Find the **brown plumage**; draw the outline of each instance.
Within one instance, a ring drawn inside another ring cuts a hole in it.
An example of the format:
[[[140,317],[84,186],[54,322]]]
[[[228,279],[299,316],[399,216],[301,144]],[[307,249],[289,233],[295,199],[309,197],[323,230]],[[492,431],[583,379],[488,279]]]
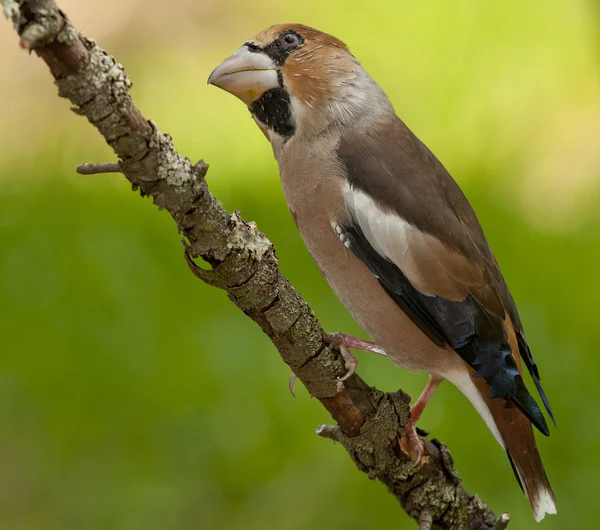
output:
[[[258,34],[215,70],[208,81],[241,98],[270,142],[278,162],[286,201],[309,251],[339,299],[391,360],[408,369],[428,372],[432,377],[431,390],[413,411],[417,417],[439,380],[449,379],[470,400],[507,453],[538,521],[547,513],[556,513],[555,501],[535,443],[532,424],[546,435],[550,432],[543,414],[523,382],[523,366],[528,367],[548,412],[552,415],[513,300],[471,205],[444,167],[395,114],[390,101],[341,41],[304,25],[276,25]],[[414,434],[414,417],[407,429]]]
[[[290,56],[281,67],[283,77],[290,80],[294,87],[294,96],[310,105],[313,101],[317,104],[330,98],[335,92],[335,84],[323,82],[331,77],[335,79],[338,66],[337,62],[344,59],[349,53],[347,46],[340,40],[309,27],[299,24],[292,24],[288,25],[277,25],[267,29],[254,37],[251,41],[262,47],[266,47],[278,38],[283,31],[293,31],[303,36],[305,43],[298,52]]]
[[[530,500],[534,514],[539,513],[545,509],[541,504],[541,500],[544,496],[544,489],[552,491],[537,447],[531,423],[512,403],[499,399],[489,399],[487,396],[488,388],[484,379],[472,377],[473,381],[482,395],[494,418],[504,440],[508,455],[520,485]],[[509,315],[506,315],[505,326],[507,330],[512,352],[515,356],[520,372],[522,373],[521,360],[515,331]]]

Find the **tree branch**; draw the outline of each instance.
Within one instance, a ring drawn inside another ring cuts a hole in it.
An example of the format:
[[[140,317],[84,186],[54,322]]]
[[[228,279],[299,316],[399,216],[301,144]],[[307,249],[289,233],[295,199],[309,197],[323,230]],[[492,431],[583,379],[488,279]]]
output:
[[[342,383],[336,379],[345,374],[344,360],[318,322],[309,306],[281,274],[273,245],[254,225],[243,220],[238,213],[228,214],[210,192],[203,177],[209,167],[201,161],[194,166],[176,151],[170,137],[164,134],[133,105],[129,92],[132,83],[119,64],[93,41],[80,34],[52,0],[0,0],[6,14],[12,21],[19,35],[21,47],[34,52],[46,62],[58,88],[59,95],[70,100],[76,113],[85,116],[104,138],[119,159],[119,163],[84,166],[85,174],[120,170],[142,196],[151,196],[158,207],[168,211],[182,236],[186,259],[193,273],[207,283],[225,290],[232,302],[257,323],[269,337],[282,357],[314,397],[318,399],[337,423],[337,427],[320,427],[318,433],[342,444],[360,470],[381,481],[422,528],[457,529],[481,529],[504,528],[507,521],[496,517],[478,497],[470,494],[461,487],[449,451],[441,442],[425,440],[426,456],[419,466],[401,451],[399,440],[404,434],[403,426],[409,418],[408,396],[401,392],[386,394],[368,386],[357,374]],[[205,270],[194,262],[199,257],[211,267]]]
[[[493,530],[504,530],[507,528],[509,523],[511,519],[511,517],[509,513],[503,513],[501,516],[496,522],[493,528]]]
[[[431,512],[430,514],[429,510],[426,509],[421,512],[418,522],[419,524],[419,530],[431,530],[433,522]]]
[[[85,164],[78,165],[76,169],[77,173],[83,175],[103,174],[108,173],[121,173],[122,171],[119,163],[83,163]]]

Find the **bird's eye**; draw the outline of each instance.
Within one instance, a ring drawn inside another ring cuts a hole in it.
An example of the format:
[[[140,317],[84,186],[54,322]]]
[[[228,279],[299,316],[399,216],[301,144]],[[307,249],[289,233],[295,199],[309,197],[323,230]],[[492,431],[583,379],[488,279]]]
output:
[[[284,47],[289,49],[298,46],[299,42],[299,36],[294,33],[286,33],[282,38],[282,42]]]

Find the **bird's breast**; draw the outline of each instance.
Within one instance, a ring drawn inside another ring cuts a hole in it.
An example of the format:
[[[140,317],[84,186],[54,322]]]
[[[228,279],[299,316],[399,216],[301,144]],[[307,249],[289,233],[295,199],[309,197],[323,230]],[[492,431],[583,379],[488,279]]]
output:
[[[442,376],[459,358],[437,347],[392,300],[369,269],[345,246],[335,229],[338,224],[342,224],[348,217],[344,195],[347,182],[336,167],[325,162],[320,163],[314,158],[308,158],[288,167],[280,165],[283,188],[287,203],[306,247],[334,292],[361,327],[383,348],[394,362],[408,369],[438,373]]]

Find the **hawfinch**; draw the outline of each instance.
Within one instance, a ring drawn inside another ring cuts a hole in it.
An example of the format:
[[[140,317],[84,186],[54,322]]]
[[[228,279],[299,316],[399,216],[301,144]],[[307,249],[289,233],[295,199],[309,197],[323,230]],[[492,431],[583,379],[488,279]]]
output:
[[[334,337],[349,360],[348,347],[381,353],[403,368],[430,373],[429,384],[411,410],[411,421],[406,429],[413,455],[422,456],[422,445],[413,425],[441,380],[449,380],[470,400],[508,456],[519,484],[528,498],[536,521],[556,512],[555,499],[537,449],[532,426],[549,436],[545,417],[523,382],[523,365],[530,373],[550,418],[555,421],[540,382],[539,371],[528,346],[515,304],[476,216],[466,197],[441,163],[396,115],[388,97],[339,39],[305,26],[295,24],[271,26],[250,40],[212,72],[208,81],[241,99],[272,146],[278,164],[286,201],[304,242],[330,286],[355,319],[373,339],[372,343],[337,333]],[[349,363],[350,375],[356,363]]]

